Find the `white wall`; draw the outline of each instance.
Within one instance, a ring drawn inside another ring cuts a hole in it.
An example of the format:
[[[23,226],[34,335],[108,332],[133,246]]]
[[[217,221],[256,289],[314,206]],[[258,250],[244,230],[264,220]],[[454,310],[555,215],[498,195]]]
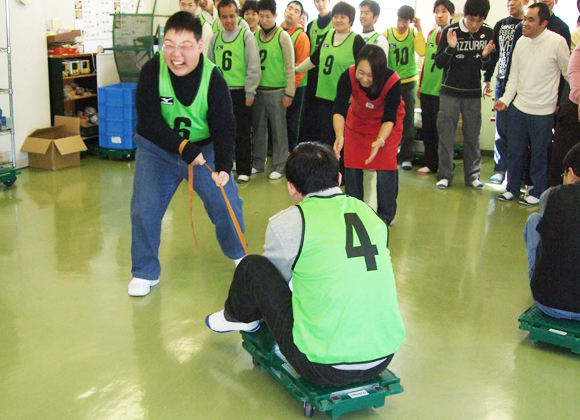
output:
[[[16,158],[19,167],[28,166],[27,154],[18,152],[26,137],[35,129],[50,126],[50,115],[47,52],[45,30],[45,9],[43,1],[35,1],[26,7],[13,0],[4,0],[9,2],[10,14],[14,103],[14,116],[16,140]],[[7,67],[4,60],[0,66],[0,84],[4,87],[7,82]],[[1,3],[2,10],[0,26],[2,34],[1,43],[5,46],[4,13],[4,2]],[[9,141],[9,136],[2,136],[0,149],[5,149]],[[2,99],[2,108],[7,110],[6,98]]]

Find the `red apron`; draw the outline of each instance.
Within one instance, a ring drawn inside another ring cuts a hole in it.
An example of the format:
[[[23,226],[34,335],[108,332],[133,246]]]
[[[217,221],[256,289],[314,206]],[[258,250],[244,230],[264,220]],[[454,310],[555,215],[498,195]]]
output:
[[[384,99],[392,87],[400,78],[397,73],[393,73],[386,83],[379,97],[375,101],[370,101],[356,79],[355,74],[355,66],[353,65],[348,69],[352,88],[351,104],[346,118],[345,129],[344,163],[347,168],[378,170],[397,170],[397,163],[398,147],[401,141],[403,129],[403,121],[405,114],[405,102],[401,99],[398,107],[396,123],[389,136],[385,141],[385,146],[380,149],[371,163],[366,166],[365,161],[369,158],[372,144],[378,137],[382,123],[384,111]]]

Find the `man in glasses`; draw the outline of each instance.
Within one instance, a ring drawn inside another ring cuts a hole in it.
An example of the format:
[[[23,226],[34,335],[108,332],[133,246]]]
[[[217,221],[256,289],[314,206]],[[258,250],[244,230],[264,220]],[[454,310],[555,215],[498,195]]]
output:
[[[130,296],[143,296],[149,293],[151,287],[158,284],[161,268],[158,256],[162,220],[169,203],[181,181],[188,176],[188,165],[194,166],[193,187],[200,197],[216,230],[217,239],[224,254],[237,263],[245,255],[218,185],[224,188],[233,209],[243,229],[242,203],[235,183],[230,181],[236,125],[228,86],[221,73],[210,60],[203,56],[202,26],[199,18],[188,12],[177,12],[167,20],[162,54],[153,58],[143,67],[137,88],[136,103],[138,120],[136,139],[138,147],[136,159],[133,195],[131,205],[132,237],[132,279],[127,290]],[[205,167],[206,162],[214,172]]]

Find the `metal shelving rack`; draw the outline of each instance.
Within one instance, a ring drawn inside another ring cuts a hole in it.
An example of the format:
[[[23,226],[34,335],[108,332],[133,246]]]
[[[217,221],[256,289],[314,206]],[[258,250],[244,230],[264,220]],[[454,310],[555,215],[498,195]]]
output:
[[[4,88],[0,89],[0,94],[4,95],[8,95],[9,109],[9,116],[7,116],[7,122],[6,126],[0,128],[0,135],[10,135],[11,139],[10,142],[11,146],[10,151],[10,156],[11,162],[7,163],[0,163],[0,183],[4,183],[7,187],[11,187],[16,181],[16,175],[21,174],[16,168],[15,134],[14,125],[13,100],[12,77],[11,47],[10,26],[10,17],[8,0],[5,1],[6,35],[6,47],[0,47],[0,53],[7,53],[8,81],[8,89]]]

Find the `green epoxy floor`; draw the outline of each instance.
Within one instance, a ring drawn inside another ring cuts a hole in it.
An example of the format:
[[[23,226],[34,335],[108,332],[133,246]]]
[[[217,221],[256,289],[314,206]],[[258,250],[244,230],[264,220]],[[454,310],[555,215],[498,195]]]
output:
[[[189,227],[187,194],[185,182],[176,195],[165,218],[160,257],[163,267],[160,285],[146,298],[130,298],[125,291],[130,278],[130,225],[129,216],[133,163],[87,158],[80,167],[51,172],[25,169],[12,189],[0,188],[0,419],[121,419],[303,419],[301,407],[266,374],[253,367],[237,333],[222,335],[210,333],[203,324],[205,315],[222,307],[234,265],[222,255],[200,201],[195,200],[196,228],[201,249],[195,252]],[[481,192],[462,186],[459,164],[455,184],[447,191],[436,190],[434,177],[400,171],[399,209],[390,242],[407,337],[391,365],[405,387],[405,393],[389,398],[385,407],[347,415],[345,419],[577,419],[580,415],[580,357],[558,348],[531,344],[518,328],[517,317],[531,304],[521,229],[530,210],[515,203],[498,203],[491,187]],[[271,182],[262,174],[241,188],[245,211],[247,238],[252,252],[261,253],[267,218],[290,204],[283,180]],[[492,173],[490,158],[485,158],[483,180]],[[327,418],[315,412],[315,418]]]

